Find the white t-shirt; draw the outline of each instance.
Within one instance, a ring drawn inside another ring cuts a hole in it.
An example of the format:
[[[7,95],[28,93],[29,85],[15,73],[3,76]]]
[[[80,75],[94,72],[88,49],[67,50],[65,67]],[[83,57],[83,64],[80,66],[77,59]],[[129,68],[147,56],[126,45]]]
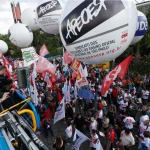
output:
[[[143,115],[145,116],[141,116],[140,119],[140,123],[145,122],[143,121],[149,120],[149,116],[147,115]]]
[[[149,91],[147,89],[146,91],[142,91],[143,93],[143,99],[148,99],[149,97]]]
[[[125,131],[122,131],[121,134],[121,138],[123,146],[126,146],[131,144],[134,145],[135,144],[135,140],[131,132],[128,136],[127,134],[126,136]]]
[[[92,134],[91,137],[92,141],[90,143],[90,147],[95,148],[96,148],[97,143],[95,143],[94,142],[97,138],[98,140],[97,142],[99,142],[99,141],[98,135],[96,134],[93,136]]]
[[[150,148],[150,138],[144,138],[144,142],[147,148],[149,148]],[[148,150],[149,150],[150,149],[148,149]]]
[[[140,136],[143,136],[144,131],[150,131],[150,126],[145,126],[143,122],[142,122],[139,127],[140,131]]]
[[[91,122],[90,127],[90,132],[91,134],[93,129],[97,130],[97,121],[95,119],[94,122]]]
[[[103,111],[101,110],[99,110],[97,115],[97,119],[98,118],[102,119],[103,117]]]
[[[103,119],[102,123],[103,121],[103,128],[107,128],[109,125],[109,120],[110,119],[107,118]]]
[[[67,138],[71,138],[72,136],[72,125],[70,125],[70,126],[66,128],[65,133]]]
[[[124,100],[123,100],[119,102],[120,108],[120,110],[124,110],[122,109],[125,108],[128,106],[128,102],[125,103]]]
[[[122,121],[125,123],[125,127],[129,129],[132,129],[133,128],[133,124],[135,121],[133,117],[127,117]]]
[[[130,100],[131,96],[131,94],[129,94],[125,93],[124,95],[124,99],[128,101]]]

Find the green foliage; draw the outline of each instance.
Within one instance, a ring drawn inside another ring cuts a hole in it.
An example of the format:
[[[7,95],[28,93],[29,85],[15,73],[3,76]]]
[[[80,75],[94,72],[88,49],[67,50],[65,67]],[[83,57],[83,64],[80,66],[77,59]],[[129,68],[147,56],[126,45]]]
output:
[[[9,49],[8,52],[4,55],[8,56],[19,57],[23,54],[21,54],[21,50],[12,44],[9,40],[7,35],[1,35],[0,33],[0,40],[2,40],[6,42],[8,46]]]
[[[62,44],[59,36],[57,35],[50,35],[39,30],[33,32],[34,38],[32,43],[31,46],[36,47],[34,48],[38,51],[36,52],[39,53],[39,51],[42,45],[45,44],[47,47],[49,51],[52,56],[58,55],[62,55]],[[13,45],[9,40],[7,35],[1,35],[0,33],[0,40],[1,40],[5,41],[8,45],[9,50],[8,51],[5,55],[5,56],[20,57],[22,56],[21,49],[22,48],[19,48]]]

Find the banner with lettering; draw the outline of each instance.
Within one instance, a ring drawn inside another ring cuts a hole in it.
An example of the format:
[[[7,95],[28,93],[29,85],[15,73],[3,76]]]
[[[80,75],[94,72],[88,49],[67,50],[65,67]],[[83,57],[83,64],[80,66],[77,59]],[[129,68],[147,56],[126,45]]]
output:
[[[130,62],[132,58],[132,55],[131,55],[128,57],[117,66],[108,74],[106,76],[103,81],[101,93],[101,95],[104,95],[111,85],[118,75],[119,76],[122,78],[124,77],[127,72]]]
[[[78,69],[81,63],[80,64],[80,60],[79,62],[78,60],[74,58],[71,64],[71,68],[77,72]]]
[[[87,140],[89,140],[89,138],[79,131],[80,130],[75,129],[75,133],[73,139],[72,148],[70,149],[75,150],[79,150],[80,145]]]
[[[64,118],[65,118],[65,105],[64,98],[63,98],[56,110],[54,117],[54,124],[60,120]]]
[[[80,87],[88,85],[88,83],[87,79],[84,74],[84,71],[81,64],[80,65],[79,67],[78,67],[76,79],[76,83],[78,87]]]
[[[33,63],[38,60],[39,56],[36,52],[36,50],[32,47],[27,48],[21,49],[22,53],[22,56],[24,60],[26,65],[28,66],[32,64]]]

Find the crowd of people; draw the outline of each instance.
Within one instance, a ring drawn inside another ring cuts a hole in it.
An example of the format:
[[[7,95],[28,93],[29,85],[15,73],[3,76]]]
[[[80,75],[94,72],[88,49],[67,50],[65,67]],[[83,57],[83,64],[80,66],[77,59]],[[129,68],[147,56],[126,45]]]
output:
[[[150,113],[149,103],[150,97],[150,75],[141,76],[138,74],[132,74],[128,73],[123,80],[118,76],[112,84],[108,90],[103,96],[101,95],[102,83],[105,76],[110,70],[103,70],[98,67],[94,67],[91,65],[86,65],[88,74],[87,81],[88,79],[88,86],[80,88],[89,90],[93,93],[94,97],[93,99],[86,99],[79,97],[75,90],[75,86],[76,78],[72,78],[73,71],[69,65],[62,65],[62,59],[57,60],[53,60],[52,63],[56,68],[55,79],[50,87],[48,86],[46,81],[42,75],[38,73],[35,79],[36,86],[38,93],[38,104],[36,104],[37,111],[39,112],[41,120],[41,125],[45,138],[50,136],[57,137],[55,142],[53,146],[57,150],[65,150],[65,144],[72,145],[72,139],[74,128],[78,129],[81,132],[89,137],[90,141],[90,146],[92,150],[97,150],[96,146],[98,142],[102,145],[101,149],[108,150],[118,149],[119,150],[132,150],[130,149],[149,150],[150,148],[150,123],[149,119]],[[52,123],[54,118],[55,112],[61,101],[63,96],[65,95],[64,90],[65,84],[69,91],[69,100],[65,100],[66,104],[65,111],[66,115],[63,121],[66,125],[65,134],[65,138],[59,135],[54,135]],[[17,79],[13,78],[16,74],[15,69],[14,69],[11,75],[13,80],[13,87],[19,90],[19,86],[17,84]],[[8,97],[6,92],[3,96],[1,93],[1,102]],[[28,96],[26,88],[25,90],[21,90],[22,94]],[[5,67],[0,66],[0,74],[3,69]],[[33,69],[31,66],[30,72],[31,74]],[[49,76],[50,81],[53,77]],[[82,64],[83,68],[86,66]],[[30,94],[34,94],[33,92]]]

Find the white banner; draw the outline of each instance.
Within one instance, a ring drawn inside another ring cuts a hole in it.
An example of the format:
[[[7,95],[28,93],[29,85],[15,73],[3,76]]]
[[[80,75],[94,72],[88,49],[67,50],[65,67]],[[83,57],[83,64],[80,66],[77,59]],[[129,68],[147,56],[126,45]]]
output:
[[[85,141],[90,139],[78,130],[76,128],[75,130],[75,134],[74,134],[72,148],[70,149],[75,150],[79,150],[80,145]]]
[[[54,124],[58,121],[64,118],[65,118],[65,108],[64,97],[56,110],[54,117]]]
[[[22,52],[22,56],[27,66],[31,65],[33,63],[38,60],[39,56],[36,52],[36,50],[32,47],[27,48],[21,49]]]

